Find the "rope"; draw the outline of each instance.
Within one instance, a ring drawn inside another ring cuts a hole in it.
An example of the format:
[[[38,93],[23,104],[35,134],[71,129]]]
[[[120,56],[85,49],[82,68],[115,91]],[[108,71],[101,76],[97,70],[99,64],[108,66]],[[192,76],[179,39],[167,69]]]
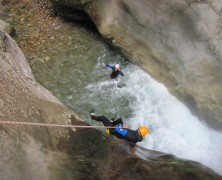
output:
[[[67,125],[57,124],[41,123],[24,122],[8,121],[0,121],[0,124],[10,124],[17,125],[32,126],[48,127],[54,127],[69,128],[116,128],[118,127],[102,126],[90,126],[74,125]]]

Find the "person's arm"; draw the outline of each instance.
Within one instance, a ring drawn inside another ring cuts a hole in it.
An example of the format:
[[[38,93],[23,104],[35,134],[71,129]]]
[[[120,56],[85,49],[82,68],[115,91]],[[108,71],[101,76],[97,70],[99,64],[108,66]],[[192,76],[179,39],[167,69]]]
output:
[[[124,73],[121,71],[119,71],[119,75],[124,76]]]
[[[106,67],[112,69],[114,66],[107,64],[106,63]]]

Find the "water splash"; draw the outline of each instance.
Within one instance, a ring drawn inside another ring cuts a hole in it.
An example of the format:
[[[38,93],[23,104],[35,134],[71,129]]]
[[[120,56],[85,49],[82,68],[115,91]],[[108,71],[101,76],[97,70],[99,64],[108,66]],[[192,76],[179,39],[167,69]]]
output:
[[[178,157],[193,160],[199,162],[213,169],[218,172],[222,170],[222,133],[211,129],[203,122],[199,119],[191,114],[188,108],[171,95],[163,85],[153,80],[151,77],[135,66],[130,65],[131,72],[127,83],[128,87],[128,91],[135,95],[136,99],[132,104],[132,108],[134,109],[132,118],[130,118],[130,125],[135,128],[140,125],[140,119],[144,120],[144,124],[148,126],[150,130],[149,136],[145,137],[145,140],[138,144],[146,148],[152,149],[172,154]]]

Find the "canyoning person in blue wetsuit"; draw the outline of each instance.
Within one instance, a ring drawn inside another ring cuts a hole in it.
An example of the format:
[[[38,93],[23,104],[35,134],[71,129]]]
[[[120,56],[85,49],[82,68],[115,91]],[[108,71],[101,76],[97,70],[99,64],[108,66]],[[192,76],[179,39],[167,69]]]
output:
[[[128,128],[123,126],[123,123],[122,118],[118,118],[117,120],[112,119],[110,120],[104,116],[96,116],[93,109],[92,111],[91,109],[90,114],[91,119],[102,122],[106,127],[115,127],[113,128],[108,128],[106,129],[107,133],[115,136],[118,138],[123,139],[127,141],[135,143],[140,142],[142,141],[144,136],[148,134],[148,128],[145,126],[141,126],[136,130],[132,130]]]
[[[124,76],[124,73],[120,70],[120,66],[121,65],[117,64],[114,66],[108,64],[104,64],[103,62],[102,66],[112,69],[112,73],[110,74],[110,78],[114,79],[118,77],[118,75]]]

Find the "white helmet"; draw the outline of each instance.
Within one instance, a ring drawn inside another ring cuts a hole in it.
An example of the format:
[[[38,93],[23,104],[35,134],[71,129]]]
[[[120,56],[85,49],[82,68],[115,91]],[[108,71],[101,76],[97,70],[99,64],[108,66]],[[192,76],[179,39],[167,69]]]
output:
[[[120,65],[118,63],[117,65],[116,63],[115,68],[120,69]]]

